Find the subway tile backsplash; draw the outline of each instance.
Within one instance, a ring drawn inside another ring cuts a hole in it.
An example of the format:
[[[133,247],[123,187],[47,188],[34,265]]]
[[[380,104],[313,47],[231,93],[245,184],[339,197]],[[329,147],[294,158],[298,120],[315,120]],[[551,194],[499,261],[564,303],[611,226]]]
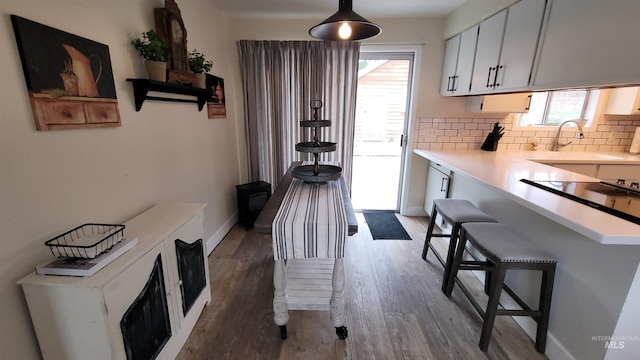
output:
[[[414,148],[428,150],[451,149],[479,149],[496,122],[505,127],[505,133],[498,144],[498,151],[527,150],[531,149],[529,143],[535,139],[538,143],[538,150],[550,150],[556,131],[544,131],[513,129],[513,114],[503,118],[418,118],[416,124],[416,135],[414,139]],[[561,150],[566,151],[611,152],[628,152],[636,129],[640,124],[640,120],[616,120],[602,119],[595,129],[585,131],[585,139],[578,139],[575,127],[563,127],[560,139],[561,143],[573,142]]]

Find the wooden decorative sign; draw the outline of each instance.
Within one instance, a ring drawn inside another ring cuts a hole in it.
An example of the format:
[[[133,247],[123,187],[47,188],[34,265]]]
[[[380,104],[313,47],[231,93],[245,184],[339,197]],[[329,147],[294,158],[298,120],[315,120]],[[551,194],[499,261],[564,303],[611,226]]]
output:
[[[174,0],[165,0],[165,8],[154,8],[154,14],[156,25],[156,31],[159,37],[165,41],[170,46],[170,59],[168,65],[169,70],[168,77],[168,82],[189,85],[193,85],[195,80],[194,76],[189,67],[187,44],[187,31],[181,16],[181,12],[178,6]]]
[[[121,124],[108,46],[103,44],[37,23],[12,14],[12,21],[37,130],[47,130],[77,128],[110,127],[117,127]]]

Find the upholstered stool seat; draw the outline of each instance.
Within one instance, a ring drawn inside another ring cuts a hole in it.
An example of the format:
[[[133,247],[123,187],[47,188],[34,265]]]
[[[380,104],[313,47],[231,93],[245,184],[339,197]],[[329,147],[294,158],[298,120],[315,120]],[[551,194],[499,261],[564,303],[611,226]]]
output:
[[[521,316],[529,316],[537,321],[536,342],[535,348],[539,353],[544,353],[546,346],[546,341],[552,293],[557,260],[554,256],[539,248],[505,225],[496,223],[468,223],[462,225],[460,237],[451,268],[451,273],[444,293],[449,297],[456,282],[484,320],[479,347],[485,352],[488,347],[496,315]],[[542,279],[539,299],[538,310],[533,310],[503,282],[508,269],[529,270],[537,270],[542,272]],[[462,282],[456,281],[458,270],[486,270],[485,289],[489,298],[486,309],[482,310],[478,303]],[[514,310],[498,309],[500,295],[503,288],[518,303],[522,310]],[[467,241],[486,258],[486,262],[470,261],[462,261]]]
[[[434,200],[431,216],[422,253],[422,257],[425,261],[430,247],[438,260],[444,267],[444,273],[442,287],[443,292],[445,289],[449,275],[452,261],[460,231],[461,225],[465,223],[476,222],[485,222],[496,223],[495,219],[480,210],[467,200],[457,199],[448,199],[446,198]],[[440,256],[431,243],[432,237],[449,237],[450,239],[446,261]],[[452,230],[450,234],[433,234],[437,216],[439,213],[447,223],[452,224]]]

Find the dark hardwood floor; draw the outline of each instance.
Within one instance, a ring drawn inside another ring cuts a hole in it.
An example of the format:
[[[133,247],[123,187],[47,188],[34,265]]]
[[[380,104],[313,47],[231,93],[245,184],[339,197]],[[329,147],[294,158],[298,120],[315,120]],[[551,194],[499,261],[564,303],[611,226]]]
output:
[[[431,252],[426,262],[420,259],[428,218],[398,216],[413,240],[372,240],[362,214],[357,214],[360,232],[349,238],[344,259],[346,282],[346,315],[349,334],[347,340],[339,340],[330,322],[328,311],[289,311],[288,340],[281,341],[278,328],[273,322],[272,300],[273,292],[273,261],[271,237],[235,226],[209,257],[212,298],[211,304],[205,308],[197,324],[177,359],[455,359],[547,359],[535,351],[533,342],[511,318],[498,316],[488,352],[483,353],[478,347],[482,321],[457,287],[449,299],[440,291],[443,269]],[[474,292],[483,297],[481,285],[471,274],[462,279],[472,287]]]

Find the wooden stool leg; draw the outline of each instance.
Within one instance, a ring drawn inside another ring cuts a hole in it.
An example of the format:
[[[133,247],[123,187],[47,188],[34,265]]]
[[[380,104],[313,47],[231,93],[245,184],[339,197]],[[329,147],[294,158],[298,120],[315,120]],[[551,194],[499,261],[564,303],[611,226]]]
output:
[[[462,261],[463,256],[466,245],[466,235],[464,231],[462,231],[457,242],[457,249],[450,264],[449,269],[449,275],[443,280],[446,280],[446,283],[443,289],[443,291],[447,297],[450,297],[455,283],[455,279],[457,275],[458,270]]]
[[[285,264],[285,260],[275,260],[274,275],[273,279],[274,283],[274,296],[273,301],[274,321],[280,328],[282,340],[286,339],[286,325],[289,319],[287,304],[286,283]]]
[[[505,276],[506,270],[503,264],[499,262],[496,262],[490,285],[489,298],[484,316],[484,320],[479,346],[482,351],[487,351],[497,312],[501,293]]]
[[[431,212],[431,216],[427,231],[423,248],[422,257],[423,260],[426,260],[427,255],[429,248],[429,247],[436,221],[437,211],[435,204],[434,204]]]
[[[444,273],[442,285],[441,290],[445,292],[451,276],[451,270],[454,257],[456,253],[456,246],[458,245],[461,225],[460,223],[454,223],[452,229],[451,236],[449,240],[449,244],[448,249],[447,256],[444,267]]]
[[[546,348],[546,343],[551,301],[556,265],[552,264],[548,269],[543,270],[541,290],[540,296],[539,309],[541,312],[540,318],[538,319],[536,335],[536,342],[535,346],[537,351],[540,353],[544,353]]]
[[[489,295],[490,293],[492,277],[492,271],[485,271],[485,277],[484,290],[485,294]],[[486,262],[485,260],[485,265],[487,268],[491,267],[491,262],[487,260]]]

